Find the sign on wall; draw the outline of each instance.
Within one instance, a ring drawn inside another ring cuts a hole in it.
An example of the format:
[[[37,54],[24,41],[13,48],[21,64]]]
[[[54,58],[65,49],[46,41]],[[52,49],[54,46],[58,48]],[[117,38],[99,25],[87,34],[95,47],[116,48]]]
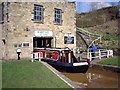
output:
[[[23,42],[22,45],[22,47],[29,47],[29,42]]]
[[[38,37],[53,37],[53,32],[51,31],[35,31],[35,36]]]
[[[65,35],[64,38],[64,44],[74,44],[74,35],[73,35],[70,33],[69,33]]]

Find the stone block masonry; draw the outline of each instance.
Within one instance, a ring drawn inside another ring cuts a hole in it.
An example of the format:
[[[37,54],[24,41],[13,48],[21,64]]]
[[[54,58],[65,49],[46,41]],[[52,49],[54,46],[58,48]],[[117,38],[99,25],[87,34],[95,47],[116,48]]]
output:
[[[75,14],[76,12],[75,7],[75,3],[61,2],[21,2],[12,2],[10,3],[4,3],[4,22],[1,27],[2,27],[2,36],[0,36],[0,38],[4,39],[6,43],[4,44],[2,44],[2,59],[7,59],[5,60],[13,59],[17,59],[17,55],[16,51],[19,47],[21,49],[21,53],[20,56],[22,59],[31,58],[31,54],[33,50],[33,38],[37,36],[35,36],[35,31],[52,31],[53,35],[52,33],[51,47],[55,47],[66,48],[64,47],[75,48],[76,46],[76,21]],[[34,18],[34,4],[43,6],[44,10],[43,11],[43,22],[35,21]],[[54,20],[55,16],[55,8],[60,9],[62,12],[62,23],[60,24],[56,24]],[[65,44],[64,41],[64,36],[70,32],[74,37],[74,43],[70,44]],[[41,38],[45,38],[47,37],[43,37]],[[42,37],[37,37],[40,38]]]

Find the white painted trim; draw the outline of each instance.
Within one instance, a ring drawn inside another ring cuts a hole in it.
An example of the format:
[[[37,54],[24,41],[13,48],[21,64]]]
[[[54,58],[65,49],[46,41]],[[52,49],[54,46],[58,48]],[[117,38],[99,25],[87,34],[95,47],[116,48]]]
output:
[[[71,63],[71,53],[69,53],[69,63]]]
[[[35,36],[38,37],[53,37],[53,32],[49,30],[37,30],[35,31],[34,32]]]
[[[73,66],[79,66],[88,65],[88,63],[86,62],[81,62],[79,63],[73,63]]]

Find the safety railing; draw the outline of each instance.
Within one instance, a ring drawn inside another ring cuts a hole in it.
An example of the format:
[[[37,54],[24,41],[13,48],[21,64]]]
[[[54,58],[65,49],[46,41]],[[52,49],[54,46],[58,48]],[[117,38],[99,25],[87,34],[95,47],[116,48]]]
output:
[[[31,54],[32,62],[36,60],[42,61],[41,60],[43,57],[43,53],[41,52],[35,52]]]
[[[101,58],[105,57],[110,58],[108,57],[113,57],[113,50],[100,49],[96,52],[88,52],[87,53],[87,58],[91,60],[90,61],[94,58],[102,59]],[[91,55],[94,53],[94,57]]]
[[[90,42],[90,40],[93,40],[89,43],[86,42],[88,46],[87,47],[88,51],[89,49],[92,45],[93,44],[97,41],[101,42],[102,37],[100,36],[102,35],[92,33],[82,28],[78,28],[77,26],[77,32],[83,33],[83,34],[88,36]],[[85,39],[84,40],[85,42]]]

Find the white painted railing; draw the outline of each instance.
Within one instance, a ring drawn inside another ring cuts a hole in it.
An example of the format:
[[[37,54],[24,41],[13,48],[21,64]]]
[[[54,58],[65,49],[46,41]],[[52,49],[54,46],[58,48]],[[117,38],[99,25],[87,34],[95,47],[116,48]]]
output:
[[[90,36],[87,38],[91,38],[92,42],[90,42],[87,48],[89,51],[89,49],[92,45],[93,44],[97,41],[101,42],[102,37],[100,36],[102,35],[92,33],[82,28],[78,28],[77,26],[77,31],[80,32],[85,33],[83,34]]]
[[[32,62],[35,60],[39,60],[40,61],[43,57],[43,53],[41,52],[34,52],[33,54],[32,52],[31,59],[32,57]]]
[[[90,61],[94,58],[102,59],[100,58],[104,57],[108,57],[106,58],[113,57],[113,50],[100,49],[96,52],[95,52],[95,57],[92,57],[92,53],[94,53],[94,52],[87,52],[87,58],[91,60]]]
[[[77,27],[77,30],[81,32],[85,33],[89,36],[90,36],[97,37],[95,36],[99,37],[99,34],[94,34],[82,28]]]

